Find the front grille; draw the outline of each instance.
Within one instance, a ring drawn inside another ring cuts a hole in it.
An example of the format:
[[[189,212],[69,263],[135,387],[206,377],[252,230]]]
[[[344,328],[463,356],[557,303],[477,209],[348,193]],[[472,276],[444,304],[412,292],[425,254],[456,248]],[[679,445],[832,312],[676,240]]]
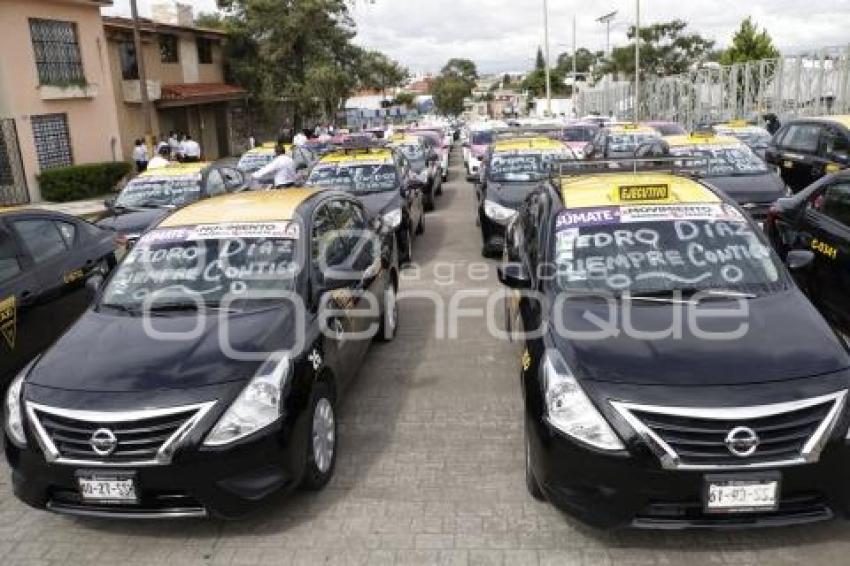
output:
[[[207,511],[201,502],[187,493],[182,491],[144,492],[140,493],[139,503],[121,506],[96,504],[83,500],[78,490],[53,488],[49,490],[47,509],[61,513],[88,516],[146,518],[175,517],[202,517],[207,516]]]
[[[28,411],[48,460],[61,463],[74,462],[85,462],[115,465],[130,464],[168,464],[177,444],[211,407],[212,403],[202,405],[127,412],[94,412],[69,410],[30,404]],[[95,450],[92,439],[96,432],[103,433],[104,429],[114,437],[114,448],[107,454]]]
[[[668,468],[708,469],[734,467],[761,467],[797,464],[816,461],[824,442],[836,421],[844,402],[845,391],[831,395],[795,402],[753,407],[733,407],[722,409],[652,407],[614,403],[615,407],[661,458],[662,464]],[[725,441],[732,431],[740,426],[751,430],[758,438],[757,446],[751,454],[744,456],[734,454]]]

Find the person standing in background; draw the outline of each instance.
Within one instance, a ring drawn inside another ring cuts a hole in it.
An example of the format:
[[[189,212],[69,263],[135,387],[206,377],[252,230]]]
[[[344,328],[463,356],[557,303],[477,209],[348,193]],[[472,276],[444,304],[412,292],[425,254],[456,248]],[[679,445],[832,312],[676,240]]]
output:
[[[275,188],[285,188],[292,187],[295,183],[297,179],[296,167],[293,159],[286,154],[285,146],[287,142],[283,136],[278,138],[275,149],[276,158],[252,175],[256,181],[261,182],[269,176],[273,176],[273,184]]]
[[[201,149],[199,144],[192,139],[191,135],[186,135],[185,141],[181,144],[181,148],[183,155],[183,161],[188,163],[191,162],[196,162],[200,161],[201,155]]]
[[[298,133],[294,136],[293,140],[293,144],[297,146],[302,146],[306,144],[308,140],[307,136],[305,135],[303,131],[298,131]]]
[[[146,170],[148,162],[148,151],[142,139],[136,139],[134,148],[132,153],[133,159],[135,162],[138,174]]]
[[[170,147],[171,158],[176,158],[179,150],[180,142],[177,135],[174,131],[170,131],[168,138],[168,143]]]
[[[166,135],[161,133],[159,142],[156,146],[154,160],[156,157],[156,155],[160,155],[163,149],[163,148],[167,149],[170,154],[170,144]]]

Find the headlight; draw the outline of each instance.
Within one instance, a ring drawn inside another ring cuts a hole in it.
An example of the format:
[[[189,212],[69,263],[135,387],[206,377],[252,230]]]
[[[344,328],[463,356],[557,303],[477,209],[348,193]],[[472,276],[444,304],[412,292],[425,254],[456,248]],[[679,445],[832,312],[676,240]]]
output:
[[[20,447],[26,447],[26,436],[24,430],[24,425],[21,396],[23,383],[30,366],[28,365],[12,382],[8,388],[5,402],[6,418],[5,426],[7,434],[14,443]]]
[[[497,223],[506,225],[517,213],[517,211],[513,209],[505,207],[490,200],[485,200],[484,205],[484,209],[486,216]]]
[[[382,216],[383,223],[391,229],[396,229],[401,224],[402,218],[402,213],[401,209],[393,209]]]
[[[223,415],[203,442],[204,446],[222,446],[243,438],[275,422],[281,415],[283,390],[290,371],[289,358],[285,356],[281,359],[266,362]]]
[[[624,445],[594,406],[564,363],[552,359],[552,354],[547,353],[542,367],[545,391],[546,419],[550,425],[567,435],[581,442],[603,450],[624,450]]]

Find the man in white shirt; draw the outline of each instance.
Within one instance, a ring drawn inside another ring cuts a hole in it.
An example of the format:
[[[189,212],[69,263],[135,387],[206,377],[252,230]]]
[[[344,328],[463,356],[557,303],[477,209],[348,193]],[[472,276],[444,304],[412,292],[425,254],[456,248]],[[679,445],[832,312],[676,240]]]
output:
[[[170,148],[167,143],[166,145],[159,148],[159,153],[153,158],[148,162],[147,169],[150,170],[169,166],[171,162],[167,159],[170,154]]]
[[[302,132],[304,131],[300,131],[293,137],[293,144],[297,146],[302,146],[306,144],[308,140],[307,136]]]
[[[135,142],[134,148],[132,152],[132,156],[137,168],[137,172],[141,173],[146,170],[148,163],[148,157],[147,148],[143,140],[137,139]]]
[[[181,150],[184,157],[183,158],[184,162],[196,162],[200,160],[201,154],[201,149],[199,144],[188,134],[185,141],[181,145]]]
[[[295,162],[290,156],[286,155],[284,142],[282,139],[278,139],[275,150],[277,157],[266,165],[257,171],[252,175],[255,180],[260,181],[264,178],[274,174],[274,181],[273,183],[275,188],[283,188],[292,187],[295,183],[297,178]]]

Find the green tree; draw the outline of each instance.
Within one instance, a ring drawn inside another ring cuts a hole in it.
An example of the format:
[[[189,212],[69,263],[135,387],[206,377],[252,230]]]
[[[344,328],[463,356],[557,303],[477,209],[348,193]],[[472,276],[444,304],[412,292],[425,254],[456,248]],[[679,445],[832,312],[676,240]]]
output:
[[[546,67],[546,60],[544,56],[542,48],[538,46],[535,63],[535,70],[540,71],[545,71]]]
[[[467,82],[456,76],[450,75],[440,75],[433,82],[431,86],[431,93],[436,107],[439,112],[446,115],[458,115],[463,111],[464,105],[464,99],[471,94],[471,87]]]
[[[721,53],[720,60],[721,64],[728,65],[758,60],[778,58],[780,53],[774,46],[771,38],[765,28],[760,31],[751,18],[747,17],[743,20],[739,29],[733,37],[732,46]]]
[[[470,85],[470,91],[474,86],[479,77],[475,63],[469,59],[457,58],[451,58],[441,70],[441,76],[450,76],[458,78]]]
[[[681,20],[654,24],[640,29],[640,44],[641,76],[664,76],[686,72],[693,64],[699,64],[707,60],[714,46],[714,42],[695,33],[687,33],[687,23]],[[603,75],[609,73],[621,73],[633,79],[635,72],[634,51],[635,27],[631,26],[627,34],[632,43],[627,46],[614,48],[611,59],[599,67],[596,75]]]
[[[586,48],[582,47],[576,50],[576,73],[589,73],[594,65],[603,58],[603,52],[593,52]],[[564,75],[568,75],[572,73],[573,65],[573,55],[569,52],[564,52],[559,55],[557,59],[556,66]]]
[[[411,107],[413,106],[415,101],[416,95],[412,93],[408,92],[399,92],[395,97],[394,104],[397,105]]]
[[[385,98],[388,89],[402,86],[410,77],[409,71],[404,67],[384,54],[376,51],[365,51],[362,55],[358,67],[358,74],[360,78],[360,85],[367,88],[373,88],[381,91]]]
[[[222,14],[215,12],[202,12],[197,15],[194,20],[194,25],[198,27],[219,30],[226,30],[227,23]]]

